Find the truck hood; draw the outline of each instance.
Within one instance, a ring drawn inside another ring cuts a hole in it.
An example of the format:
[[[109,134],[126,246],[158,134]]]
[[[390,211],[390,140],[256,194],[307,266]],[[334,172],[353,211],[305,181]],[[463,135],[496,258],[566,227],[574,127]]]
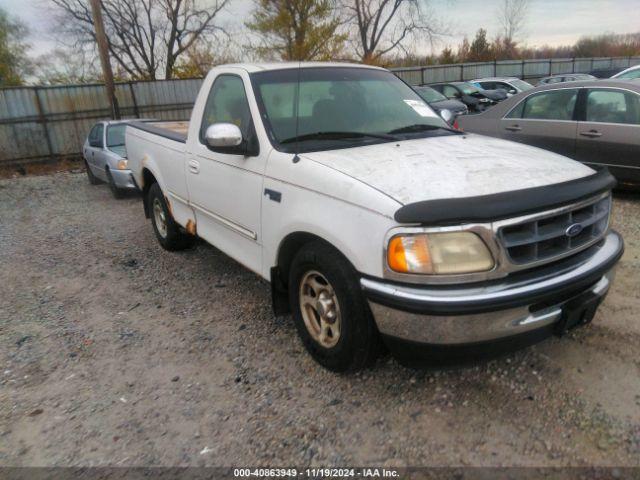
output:
[[[403,204],[429,200],[479,196],[543,186],[572,180],[594,174],[591,168],[562,156],[534,147],[504,140],[471,134],[440,136],[328,151],[304,153],[304,157],[363,182]]]

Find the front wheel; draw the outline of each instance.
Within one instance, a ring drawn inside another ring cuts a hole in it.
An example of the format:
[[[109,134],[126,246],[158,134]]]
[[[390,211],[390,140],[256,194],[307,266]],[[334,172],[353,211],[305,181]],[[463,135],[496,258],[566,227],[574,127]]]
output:
[[[146,199],[149,213],[150,212],[153,228],[157,239],[161,246],[167,250],[171,251],[182,250],[191,246],[193,242],[193,237],[183,232],[180,227],[174,220],[168,208],[162,191],[158,184],[154,183],[150,188]]]
[[[124,194],[123,190],[117,187],[114,180],[112,175],[109,169],[106,170],[106,175],[108,180],[108,184],[114,198],[119,199],[123,198]]]
[[[291,308],[298,333],[306,349],[318,363],[330,370],[340,372],[358,370],[372,363],[378,355],[381,343],[372,315],[359,285],[358,277],[354,269],[345,258],[331,247],[322,242],[314,242],[305,246],[295,255],[289,274],[289,293]]]

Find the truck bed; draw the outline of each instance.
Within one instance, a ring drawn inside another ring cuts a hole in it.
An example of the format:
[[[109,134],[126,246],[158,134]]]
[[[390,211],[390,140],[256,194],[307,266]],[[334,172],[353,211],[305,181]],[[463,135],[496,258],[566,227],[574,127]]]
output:
[[[186,143],[187,135],[189,127],[189,121],[154,121],[148,122],[132,121],[127,124],[138,129],[176,141],[183,143]]]

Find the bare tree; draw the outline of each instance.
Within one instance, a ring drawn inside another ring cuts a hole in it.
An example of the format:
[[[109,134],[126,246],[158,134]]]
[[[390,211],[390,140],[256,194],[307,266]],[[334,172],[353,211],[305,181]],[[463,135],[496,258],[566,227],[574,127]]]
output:
[[[347,14],[348,21],[353,27],[355,37],[353,42],[356,53],[364,63],[376,63],[380,62],[381,57],[395,50],[401,50],[407,54],[406,44],[423,36],[433,43],[435,37],[442,33],[436,21],[428,8],[427,0],[343,0],[343,7]]]
[[[208,35],[226,34],[223,27],[215,23],[216,18],[230,0],[210,0],[206,2],[199,0],[101,0],[109,51],[117,69],[134,79],[156,79],[162,76],[172,78],[177,60],[203,36]],[[76,48],[95,47],[95,35],[90,7],[87,0],[51,0],[57,7],[60,14],[58,32],[66,38],[71,38]]]
[[[504,0],[498,13],[498,17],[503,31],[502,39],[506,42],[515,44],[519,36],[522,36],[528,13],[529,5],[528,0]]]

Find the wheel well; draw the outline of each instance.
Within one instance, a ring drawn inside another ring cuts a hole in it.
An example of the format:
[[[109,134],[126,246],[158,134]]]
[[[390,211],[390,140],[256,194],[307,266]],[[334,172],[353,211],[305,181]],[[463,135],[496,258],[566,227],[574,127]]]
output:
[[[143,202],[144,210],[146,218],[149,218],[150,214],[148,208],[147,197],[149,190],[154,183],[158,183],[151,171],[145,168],[142,172],[142,186]]]
[[[277,266],[284,278],[285,286],[288,281],[288,273],[293,259],[298,251],[306,244],[316,241],[321,241],[328,244],[325,240],[318,236],[307,232],[296,232],[288,235],[281,243],[278,253]]]
[[[271,268],[271,283],[273,307],[275,315],[283,315],[290,312],[288,293],[288,282],[289,270],[296,253],[305,245],[312,242],[319,241],[324,243],[335,250],[342,255],[340,251],[328,241],[314,234],[306,232],[295,232],[286,236],[280,245],[278,252],[276,266]]]

